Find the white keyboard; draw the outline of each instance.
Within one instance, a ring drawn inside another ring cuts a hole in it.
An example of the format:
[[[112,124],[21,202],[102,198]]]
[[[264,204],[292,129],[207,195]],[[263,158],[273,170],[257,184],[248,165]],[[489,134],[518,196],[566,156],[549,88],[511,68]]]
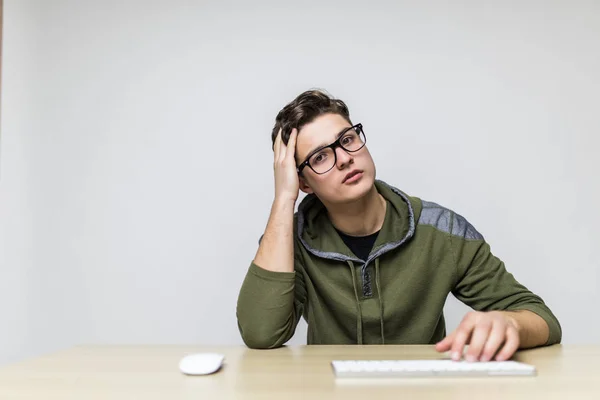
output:
[[[444,360],[333,360],[332,364],[336,377],[342,378],[349,377],[390,377],[443,376],[536,376],[536,370],[534,366],[514,361],[505,361],[475,362]]]

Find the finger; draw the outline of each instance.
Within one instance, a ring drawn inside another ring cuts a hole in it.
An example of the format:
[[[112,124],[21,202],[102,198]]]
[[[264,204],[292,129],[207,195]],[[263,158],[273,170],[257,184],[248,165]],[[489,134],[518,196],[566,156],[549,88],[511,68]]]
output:
[[[469,340],[471,336],[474,325],[473,320],[474,319],[466,317],[461,323],[458,328],[451,349],[451,358],[456,361],[460,360],[462,358],[463,350],[465,345]]]
[[[279,148],[280,146],[279,153],[279,161],[285,159],[287,148],[283,140],[283,131],[280,131],[280,137]]]
[[[437,343],[436,343],[435,347],[438,352],[444,352],[449,351],[453,343],[456,331],[453,331],[452,333],[448,335],[442,340]]]
[[[295,127],[292,131],[288,140],[286,155],[289,158],[294,158],[296,142],[297,140],[297,130]]]
[[[473,330],[472,336],[469,344],[469,348],[467,352],[465,357],[467,361],[472,362],[478,361],[488,338],[491,330],[492,330],[492,322],[489,320],[483,320],[476,324]]]
[[[506,339],[506,335],[507,325],[503,324],[494,324],[494,325],[491,331],[483,349],[480,359],[482,361],[487,361],[491,360],[500,348]]]
[[[282,129],[280,128],[278,133],[275,139],[274,146],[274,160],[278,160],[279,158],[280,146]]]
[[[498,361],[504,361],[510,359],[514,354],[519,347],[520,343],[519,336],[517,330],[513,326],[509,326],[506,332],[506,338],[505,343],[500,352],[497,354],[495,359]]]

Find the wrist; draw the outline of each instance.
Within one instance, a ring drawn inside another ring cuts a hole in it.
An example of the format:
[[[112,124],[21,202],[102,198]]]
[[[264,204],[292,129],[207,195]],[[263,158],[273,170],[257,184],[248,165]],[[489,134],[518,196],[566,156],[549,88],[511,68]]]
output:
[[[273,206],[276,207],[281,208],[285,208],[290,206],[294,208],[297,198],[291,197],[293,196],[280,195],[276,195],[273,202]]]

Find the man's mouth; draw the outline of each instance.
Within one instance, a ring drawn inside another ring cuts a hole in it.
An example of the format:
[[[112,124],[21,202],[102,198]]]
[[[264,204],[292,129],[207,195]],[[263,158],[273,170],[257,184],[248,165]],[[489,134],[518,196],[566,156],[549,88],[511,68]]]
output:
[[[349,183],[359,179],[362,175],[363,171],[359,170],[353,170],[346,175],[342,182],[343,183],[349,182]]]

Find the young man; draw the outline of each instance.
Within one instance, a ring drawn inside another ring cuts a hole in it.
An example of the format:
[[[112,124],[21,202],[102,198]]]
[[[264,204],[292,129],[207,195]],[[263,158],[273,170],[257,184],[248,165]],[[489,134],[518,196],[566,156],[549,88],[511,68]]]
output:
[[[460,359],[465,345],[470,344],[465,358],[469,361],[507,360],[517,349],[560,343],[561,328],[557,319],[541,299],[515,280],[501,261],[492,254],[482,235],[462,216],[439,205],[410,196],[376,178],[376,168],[367,147],[362,125],[352,123],[346,104],[319,91],[307,91],[283,108],[277,116],[272,135],[274,146],[275,197],[267,226],[239,294],[237,309],[238,325],[244,342],[251,348],[274,348],[282,345],[292,337],[300,317],[304,316],[308,324],[308,344],[435,344],[439,352],[449,351],[453,359]],[[476,311],[468,313],[455,331],[446,336],[443,308],[449,292]],[[293,214],[299,190],[308,194]]]

